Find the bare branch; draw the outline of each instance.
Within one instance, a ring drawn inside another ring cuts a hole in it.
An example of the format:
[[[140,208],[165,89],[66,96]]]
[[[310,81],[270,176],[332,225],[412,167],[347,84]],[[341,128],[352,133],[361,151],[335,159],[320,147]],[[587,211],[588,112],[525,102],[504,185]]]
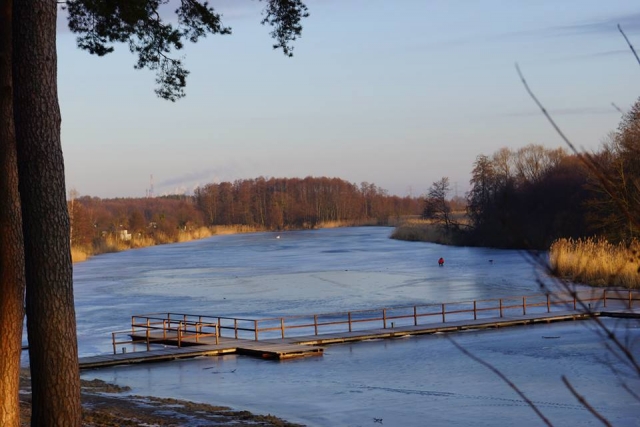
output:
[[[624,38],[639,64],[640,64],[640,59],[633,46],[619,24],[617,25],[618,29]]]
[[[580,403],[583,406],[595,417],[599,420],[606,426],[611,427],[611,425],[608,420],[601,415],[596,409],[591,406],[583,396],[578,393],[570,383],[567,378],[563,374],[562,379],[565,385],[574,396]]]
[[[612,185],[595,163],[591,157],[577,150],[574,145],[565,135],[542,104],[537,98],[528,85],[517,63],[516,64],[516,69],[521,80],[527,92],[562,139],[578,157],[596,176],[606,190],[613,194]],[[578,299],[579,305],[584,312],[591,314],[591,319],[596,323],[603,333],[623,354],[640,376],[640,366],[634,355],[631,352],[615,335],[611,330],[607,328],[597,316],[593,316],[591,310],[585,303]],[[623,206],[619,199],[614,197],[614,200],[623,213],[628,217],[630,221],[635,222],[639,220],[633,216],[631,212]],[[544,262],[540,261],[542,265],[549,269]],[[530,255],[534,260],[535,258],[532,253]]]
[[[614,103],[612,102],[611,104],[613,107],[615,109],[620,113],[624,115],[625,114],[623,110]]]
[[[465,355],[486,367],[494,373],[519,395],[534,411],[539,418],[548,426],[552,426],[551,422],[547,419],[537,407],[535,403],[528,398],[506,375],[492,365],[470,352],[460,345],[450,337],[447,337],[452,344]]]

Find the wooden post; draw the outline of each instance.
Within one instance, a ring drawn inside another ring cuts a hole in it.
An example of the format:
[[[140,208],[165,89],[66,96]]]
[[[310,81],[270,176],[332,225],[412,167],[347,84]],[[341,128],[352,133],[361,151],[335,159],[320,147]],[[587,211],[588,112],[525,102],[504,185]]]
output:
[[[547,308],[547,312],[550,313],[550,295],[551,294],[547,293],[546,298]]]
[[[385,329],[387,328],[386,321],[386,308],[384,308],[382,309],[383,321],[383,329]]]
[[[603,306],[606,307],[607,300],[606,291],[605,289],[603,292]]]
[[[475,299],[473,303],[474,320],[477,320],[477,305]]]
[[[216,341],[216,345],[219,344],[219,333],[220,335],[219,323],[218,323],[216,324],[215,325],[215,331],[216,337],[215,335]]]
[[[314,332],[317,337],[318,334],[318,322],[317,315],[314,315]]]
[[[234,327],[235,339],[238,339],[238,330],[237,319],[234,319]]]
[[[414,326],[417,326],[418,324],[417,310],[417,306],[414,306],[413,310],[414,314],[413,316],[414,318]]]
[[[351,312],[348,312],[348,326],[349,332],[352,332],[352,325],[351,316]]]
[[[445,323],[445,305],[446,304],[442,303],[442,322]]]
[[[523,315],[526,315],[526,297],[523,296]]]
[[[577,298],[576,293],[574,293],[573,298],[573,309],[575,312],[577,305]]]
[[[146,334],[146,343],[147,351],[150,351],[150,331],[147,327]]]
[[[177,332],[178,330],[178,347],[181,347],[182,331],[182,323],[181,321],[178,325]]]
[[[259,336],[258,329],[258,321],[256,320],[254,320],[254,327],[255,337],[255,341],[258,341],[258,334]]]
[[[112,332],[112,341],[114,356],[117,352],[116,347],[116,333],[114,332]]]
[[[280,321],[281,332],[281,336],[284,340],[285,336],[285,331],[284,322],[284,318],[281,318]]]
[[[502,299],[499,299],[499,315],[501,319],[503,316],[503,310],[502,303]]]

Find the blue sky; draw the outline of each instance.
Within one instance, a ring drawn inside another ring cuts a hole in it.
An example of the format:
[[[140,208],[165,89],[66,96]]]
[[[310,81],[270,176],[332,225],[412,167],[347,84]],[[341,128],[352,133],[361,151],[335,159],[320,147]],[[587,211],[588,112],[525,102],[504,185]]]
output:
[[[174,103],[161,100],[154,95],[154,73],[132,69],[135,59],[124,45],[116,46],[116,52],[100,59],[76,48],[75,36],[60,24],[58,40],[58,72],[67,189],[76,189],[80,194],[102,197],[144,197],[153,174],[155,194],[191,193],[198,184],[259,177],[335,176],[354,183],[371,182],[395,195],[423,195],[433,182],[447,175],[461,197],[467,189],[474,158],[506,146],[516,149],[531,143],[557,148],[563,145],[526,93],[513,66],[517,61],[532,88],[576,146],[594,151],[621,120],[612,103],[626,111],[639,97],[640,67],[615,26],[620,23],[634,45],[640,48],[640,3],[632,0],[307,0],[310,16],[304,22],[303,37],[296,41],[293,59],[273,50],[268,28],[260,25],[262,3],[249,0],[211,0],[210,4],[223,13],[224,23],[233,28],[233,35],[210,37],[181,51],[190,72],[186,98]]]

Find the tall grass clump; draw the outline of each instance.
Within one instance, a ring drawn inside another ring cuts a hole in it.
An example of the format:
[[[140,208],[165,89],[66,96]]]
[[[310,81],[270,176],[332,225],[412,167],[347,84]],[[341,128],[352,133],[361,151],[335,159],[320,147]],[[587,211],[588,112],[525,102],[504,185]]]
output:
[[[72,263],[81,262],[86,260],[92,255],[91,251],[90,251],[85,248],[72,246],[71,250]]]
[[[457,244],[456,237],[450,230],[446,230],[442,225],[429,220],[412,219],[404,222],[396,227],[389,238],[400,240],[428,242],[440,244],[453,245]]]
[[[595,286],[620,286],[628,288],[640,288],[640,242],[634,239],[629,245],[621,244],[612,244],[603,239],[563,239],[556,240],[550,247],[550,265],[552,270],[557,276],[574,282],[583,283]]]

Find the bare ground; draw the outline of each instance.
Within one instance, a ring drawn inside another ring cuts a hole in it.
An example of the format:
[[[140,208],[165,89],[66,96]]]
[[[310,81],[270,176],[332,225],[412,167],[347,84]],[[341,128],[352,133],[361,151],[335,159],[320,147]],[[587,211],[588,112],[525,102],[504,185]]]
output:
[[[250,426],[255,427],[301,427],[301,425],[291,423],[270,415],[256,415],[246,411],[239,411],[224,407],[163,398],[123,395],[130,389],[109,384],[99,380],[82,380],[81,388],[82,392],[83,427],[152,427],[169,426],[202,427],[209,426],[232,427]],[[21,372],[21,391],[20,395],[21,413],[21,426],[28,427],[30,423],[30,410],[31,402],[30,381],[28,370]]]

